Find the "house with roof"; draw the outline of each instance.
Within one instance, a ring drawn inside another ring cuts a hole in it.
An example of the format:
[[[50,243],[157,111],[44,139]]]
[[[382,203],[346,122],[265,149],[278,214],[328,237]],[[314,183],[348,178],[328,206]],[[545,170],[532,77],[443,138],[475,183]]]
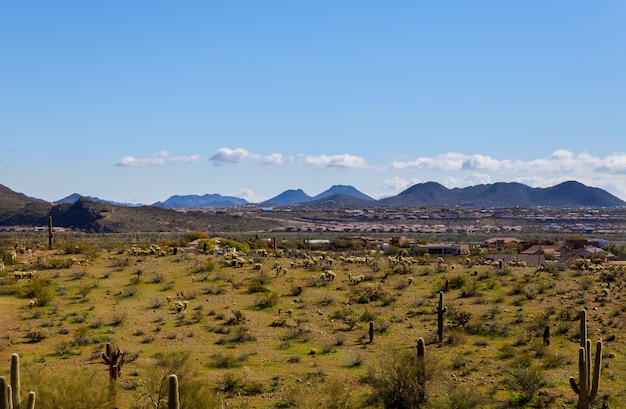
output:
[[[543,244],[537,244],[531,246],[527,249],[519,253],[525,255],[538,255],[542,254],[547,260],[558,260],[567,258],[568,250],[566,246],[561,244],[555,244],[551,245]]]

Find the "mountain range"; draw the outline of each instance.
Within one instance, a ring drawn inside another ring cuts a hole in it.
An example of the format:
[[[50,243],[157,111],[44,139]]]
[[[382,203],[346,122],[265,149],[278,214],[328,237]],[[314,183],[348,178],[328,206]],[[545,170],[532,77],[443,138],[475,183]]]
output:
[[[393,207],[443,207],[489,208],[534,207],[567,208],[592,207],[597,208],[626,206],[626,202],[600,188],[590,187],[575,181],[569,181],[547,188],[533,188],[523,184],[514,182],[502,182],[450,189],[436,182],[429,182],[416,184],[394,196],[377,200],[361,192],[352,186],[342,185],[335,185],[318,195],[310,196],[301,189],[291,189],[258,204],[265,206],[304,206],[317,209],[344,207],[350,208]],[[150,206],[173,209],[198,209],[210,207],[229,207],[253,204],[241,198],[216,194],[202,195],[174,195],[165,200],[154,203]],[[115,202],[76,193],[52,203],[56,205],[75,203],[79,198],[85,198],[91,201],[118,206],[145,206],[135,204]],[[46,202],[21,194],[6,200],[28,202]],[[7,187],[0,185],[0,193],[12,191]],[[4,200],[7,195],[2,194]]]
[[[73,194],[54,203],[27,196],[0,185],[0,226],[46,226],[49,215],[54,217],[55,225],[99,232],[152,231],[183,231],[198,226],[237,230],[246,221],[236,213],[215,211],[207,213],[206,209],[256,205],[243,199],[216,194],[175,196],[152,205],[134,205],[122,204]],[[449,189],[438,183],[432,182],[416,184],[394,196],[376,200],[360,192],[352,186],[337,185],[315,196],[310,196],[300,189],[288,190],[269,200],[256,204],[261,207],[286,207],[305,210],[381,208],[441,207],[490,208],[528,208],[535,207],[558,208],[611,208],[626,207],[626,202],[601,189],[587,186],[575,181],[569,181],[549,188],[534,188],[518,183],[496,183]],[[259,217],[258,224],[271,223]]]

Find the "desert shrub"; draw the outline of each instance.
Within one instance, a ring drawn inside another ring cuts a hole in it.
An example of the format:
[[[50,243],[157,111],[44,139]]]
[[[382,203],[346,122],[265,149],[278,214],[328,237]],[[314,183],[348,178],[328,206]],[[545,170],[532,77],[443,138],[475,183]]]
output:
[[[219,340],[215,343],[219,345],[227,343],[240,343],[250,341],[255,341],[256,337],[251,333],[249,328],[243,324],[239,326],[235,327],[233,331],[226,336],[219,339]]]
[[[358,316],[359,321],[363,322],[367,322],[372,321],[376,318],[375,314],[370,311],[367,309],[366,309]]]
[[[449,318],[451,323],[456,326],[463,327],[472,320],[472,313],[464,310],[453,309],[450,314],[450,318]]]
[[[389,294],[385,290],[382,283],[378,283],[374,284],[370,283],[366,283],[356,286],[352,287],[350,293],[349,297],[351,302],[355,302],[363,304],[379,300],[383,301],[384,299],[389,297]]]
[[[485,393],[476,388],[456,383],[451,383],[446,385],[445,393],[441,394],[442,396],[434,402],[431,406],[442,409],[470,409],[483,408],[489,401]]]
[[[465,285],[465,278],[462,276],[458,275],[453,277],[449,279],[449,288],[457,290],[463,288]]]
[[[72,271],[68,273],[68,278],[69,276],[70,280],[79,280],[86,276],[88,272],[84,271],[78,270],[76,271]]]
[[[209,272],[213,271],[215,269],[216,265],[215,261],[211,259],[207,259],[209,260],[204,260],[196,265],[192,270],[192,273],[199,274],[197,273]]]
[[[180,406],[187,409],[215,409],[223,407],[211,386],[193,370],[192,360],[189,353],[177,351],[164,353],[157,353],[154,357],[156,362],[145,369],[143,392],[131,406],[132,409],[166,409],[169,386],[169,374],[176,374],[179,379]]]
[[[265,285],[258,281],[249,281],[246,292],[249,294],[259,293],[263,292],[267,292],[271,290],[267,287]]]
[[[530,402],[540,389],[547,384],[545,376],[541,370],[533,366],[521,363],[518,363],[509,373],[507,384],[511,390],[517,392],[519,395],[514,398],[521,403],[526,403]]]
[[[113,326],[119,326],[125,321],[126,317],[126,315],[124,314],[118,314],[113,316],[108,324],[108,325]]]
[[[318,300],[318,304],[323,306],[327,306],[331,304],[335,301],[333,297],[327,294],[323,294]]]
[[[53,285],[52,281],[46,278],[38,277],[34,277],[25,287],[23,297],[35,299],[36,305],[40,306],[44,306],[48,304],[52,301],[53,295]]]
[[[73,257],[38,257],[36,261],[33,264],[33,268],[41,270],[50,269],[60,269],[69,268],[78,261]]]
[[[197,240],[204,239],[209,239],[209,235],[207,233],[200,231],[190,231],[188,232],[187,232],[182,240],[187,244],[190,242]]]
[[[303,291],[303,286],[291,285],[289,290],[288,293],[291,296],[297,296],[301,295]]]
[[[25,338],[31,343],[37,343],[48,337],[47,336],[46,333],[39,329],[30,329],[25,333]]]
[[[367,384],[371,386],[372,393],[369,399],[372,403],[377,403],[385,408],[404,409],[414,409],[422,407],[426,399],[426,389],[436,368],[435,362],[423,356],[429,362],[420,362],[414,351],[404,350],[384,354],[376,365],[372,366],[363,380]]]
[[[247,359],[247,355],[241,355],[237,357],[232,353],[224,354],[220,353],[212,354],[209,364],[210,367],[224,369],[238,367],[243,362]]]
[[[248,253],[250,252],[250,248],[247,243],[242,243],[232,239],[228,239],[224,238],[220,240],[220,246],[223,248],[231,247],[236,249],[238,253]]]
[[[346,409],[359,408],[363,407],[356,401],[351,392],[351,390],[344,380],[336,378],[330,378],[324,385],[319,394],[313,397],[310,397],[311,401],[307,407],[321,407],[327,409]]]
[[[37,394],[36,405],[37,409],[58,409],[62,408],[83,409],[107,409],[112,407],[114,398],[109,392],[108,383],[102,381],[102,371],[96,367],[90,366],[73,367],[59,371],[51,367],[36,366],[25,370],[22,383],[28,385],[38,385],[34,389]]]
[[[254,307],[258,309],[264,309],[269,308],[276,305],[278,302],[279,298],[277,293],[275,292],[270,292],[270,293],[262,295],[256,299],[254,303]]]

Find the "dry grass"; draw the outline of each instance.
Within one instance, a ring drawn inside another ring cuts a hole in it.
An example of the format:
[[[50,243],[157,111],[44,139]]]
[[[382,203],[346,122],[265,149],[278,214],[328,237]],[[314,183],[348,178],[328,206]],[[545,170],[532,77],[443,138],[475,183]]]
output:
[[[578,327],[574,317],[581,308],[589,309],[589,337],[617,339],[606,343],[599,402],[607,401],[611,407],[626,407],[626,366],[623,353],[626,342],[626,305],[618,282],[608,288],[598,281],[598,275],[567,271],[554,272],[518,267],[500,271],[491,266],[462,267],[459,260],[447,259],[446,263],[457,268],[438,271],[435,264],[411,264],[411,285],[383,255],[374,263],[341,263],[335,254],[334,281],[319,281],[322,268],[292,268],[289,258],[258,258],[243,256],[248,261],[242,268],[223,267],[219,257],[191,254],[130,256],[122,251],[101,251],[74,255],[76,262],[68,268],[38,270],[38,279],[10,279],[13,270],[29,270],[37,259],[53,260],[67,256],[46,251],[7,268],[2,276],[0,303],[0,374],[6,374],[12,352],[21,354],[24,374],[23,389],[41,390],[41,396],[66,393],[113,397],[118,407],[143,408],[158,406],[163,378],[170,373],[177,373],[187,396],[187,407],[318,407],[321,398],[327,408],[381,407],[377,390],[367,381],[372,369],[407,351],[415,352],[416,338],[425,338],[429,368],[434,374],[427,385],[430,407],[571,407],[576,398],[568,383],[568,376],[577,374]],[[108,389],[108,374],[100,356],[106,341],[113,342],[126,352],[127,359],[113,396]],[[438,291],[448,279],[453,284],[443,296],[447,307],[444,343],[436,345]],[[30,306],[30,298],[37,293],[49,298],[44,305]],[[542,334],[546,324],[551,326],[550,346],[543,345]],[[374,343],[369,343],[368,321],[375,323]],[[175,301],[185,301],[185,308],[177,313]],[[357,285],[350,282],[348,277],[365,276]],[[274,274],[279,264],[287,274]],[[193,400],[207,402],[204,406],[194,406]],[[90,407],[100,407],[101,401],[93,401]]]

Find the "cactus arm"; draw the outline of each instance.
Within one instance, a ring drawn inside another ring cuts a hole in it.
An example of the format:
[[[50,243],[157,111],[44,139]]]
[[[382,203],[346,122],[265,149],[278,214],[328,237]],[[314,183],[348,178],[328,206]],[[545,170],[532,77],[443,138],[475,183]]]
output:
[[[580,394],[580,390],[578,386],[574,377],[570,377],[569,380],[571,386],[573,391],[577,394]]]
[[[586,347],[587,333],[587,317],[586,310],[582,309],[580,313],[580,346],[582,347]]]
[[[36,393],[33,391],[31,391],[28,396],[27,404],[26,409],[34,409],[35,407]]]
[[[586,352],[585,348],[580,347],[579,350],[579,387],[580,391],[579,394],[579,400],[587,400],[588,394],[588,377],[586,357]]]
[[[10,385],[7,382],[7,381],[6,377],[2,376],[0,376],[0,409],[9,409],[9,389]]]
[[[602,353],[602,341],[598,341],[596,345],[596,351],[594,365],[594,369],[591,386],[591,389],[589,393],[589,398],[590,402],[596,398],[598,390],[601,367]]]
[[[587,385],[587,390],[588,392],[591,388],[591,379],[592,375],[591,368],[591,341],[587,338],[585,347],[586,355],[586,363]]]

